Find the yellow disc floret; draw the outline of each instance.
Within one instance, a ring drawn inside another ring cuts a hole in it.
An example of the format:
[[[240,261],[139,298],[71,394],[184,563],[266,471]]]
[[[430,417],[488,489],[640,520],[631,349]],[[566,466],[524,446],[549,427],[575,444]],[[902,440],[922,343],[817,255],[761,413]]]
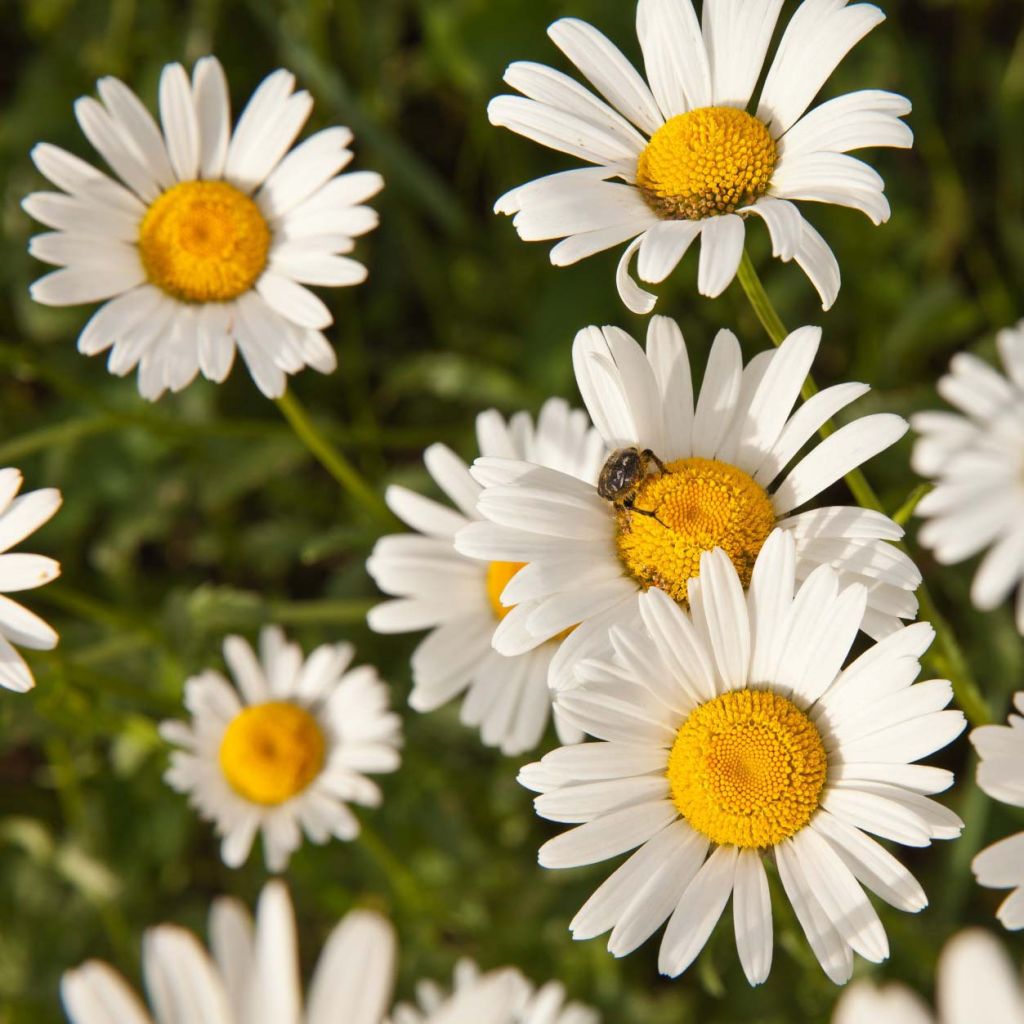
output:
[[[817,809],[827,775],[827,755],[817,729],[804,712],[786,698],[767,691],[743,690],[724,694],[693,710],[680,729],[669,758],[668,775],[673,801],[690,826],[718,844],[758,849],[772,846],[804,829]]]
[[[515,605],[502,605],[501,596],[505,588],[510,581],[528,563],[521,563],[496,561],[489,564],[486,579],[487,596],[496,620],[500,622],[510,613]],[[576,628],[578,624],[570,626],[551,639],[558,641],[564,640]]]
[[[319,724],[308,711],[289,702],[269,702],[244,708],[228,725],[221,742],[219,760],[226,779],[235,791],[248,800],[261,805],[278,805],[302,792],[320,772],[324,761],[325,739]]]
[[[765,491],[746,473],[727,463],[700,458],[688,458],[669,463],[664,474],[652,474],[644,479],[634,499],[635,509],[653,512],[657,518],[627,509],[618,511],[617,545],[620,557],[629,572],[645,589],[655,585],[680,602],[686,601],[688,580],[699,575],[701,554],[720,546],[730,558],[744,586],[748,586],[756,557],[775,524],[775,512]]]
[[[149,208],[141,223],[138,242],[141,259],[150,282],[180,300],[199,303],[228,301],[248,291],[255,283],[266,266],[271,237],[269,226],[255,202],[235,187],[223,181],[190,181],[177,184],[160,195]]]
[[[638,160],[636,182],[648,204],[663,218],[696,220],[727,213],[752,203],[767,192],[777,161],[777,147],[766,126],[758,119],[737,108],[718,106],[701,108],[673,117],[654,133]]]
[[[514,606],[504,606],[501,601],[501,594],[514,575],[521,569],[525,567],[525,563],[495,561],[489,564],[486,581],[487,595],[496,619],[501,622]]]

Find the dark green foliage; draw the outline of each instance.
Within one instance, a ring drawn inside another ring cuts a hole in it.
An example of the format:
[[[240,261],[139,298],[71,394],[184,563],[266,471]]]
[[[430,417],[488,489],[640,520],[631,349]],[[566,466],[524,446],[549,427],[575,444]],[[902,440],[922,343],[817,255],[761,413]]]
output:
[[[88,311],[34,307],[26,287],[41,270],[24,251],[33,228],[18,202],[42,184],[27,155],[44,138],[93,159],[72,117],[72,102],[104,74],[121,75],[151,104],[162,63],[217,52],[227,68],[237,109],[266,72],[285,64],[317,98],[312,127],[346,123],[356,131],[356,168],[382,171],[381,228],[357,247],[371,269],[367,286],[328,294],[341,368],[329,379],[305,372],[293,388],[377,489],[392,481],[427,487],[419,452],[435,439],[473,456],[472,417],[485,407],[536,409],[550,393],[575,397],[568,349],[576,329],[595,322],[641,329],[614,293],[612,253],[567,270],[550,268],[544,246],[523,244],[490,207],[504,189],[562,166],[559,157],[487,124],[485,107],[510,59],[560,60],[543,32],[552,19],[570,13],[591,20],[635,54],[631,3],[565,0],[2,0],[0,25],[0,464],[22,467],[28,488],[60,486],[65,508],[26,548],[61,559],[64,578],[25,599],[61,631],[59,650],[31,658],[39,686],[27,697],[0,692],[0,1024],[44,1024],[62,1019],[56,991],[61,971],[93,955],[112,961],[136,983],[141,935],[145,926],[171,920],[203,932],[210,898],[230,892],[252,904],[265,876],[258,854],[237,874],[221,865],[212,833],[160,779],[167,757],[154,723],[179,712],[183,679],[203,666],[219,664],[221,635],[278,620],[306,645],[349,637],[392,683],[408,734],[403,771],[384,780],[385,807],[361,814],[366,841],[301,849],[287,874],[300,919],[307,971],[332,923],[357,903],[385,910],[401,932],[401,993],[420,976],[446,977],[457,955],[474,955],[486,966],[516,963],[538,981],[557,976],[614,1024],[824,1021],[835,998],[782,899],[777,900],[776,962],[768,984],[751,992],[738,966],[728,916],[694,968],[674,983],[658,977],[654,942],[619,963],[596,941],[574,945],[566,925],[608,868],[542,872],[534,854],[553,828],[535,818],[513,763],[482,747],[451,710],[423,717],[404,709],[413,638],[376,638],[363,618],[376,595],[362,564],[383,524],[369,520],[310,458],[240,367],[222,388],[203,382],[152,407],[73,344]],[[993,331],[1024,315],[1024,42],[1019,5],[1001,0],[889,0],[889,20],[856,49],[826,89],[891,88],[913,98],[917,149],[870,155],[886,180],[895,216],[879,230],[857,213],[831,208],[808,211],[839,256],[845,286],[828,316],[798,269],[770,261],[762,226],[752,225],[753,256],[786,322],[824,324],[818,383],[864,379],[875,389],[857,408],[906,412],[936,404],[934,383],[953,351],[968,347],[991,359]],[[934,901],[919,918],[882,909],[894,956],[879,973],[927,988],[942,940],[969,921],[992,925],[999,895],[975,888],[968,863],[978,847],[1024,825],[1024,819],[978,793],[965,738],[939,759],[962,774],[948,800],[969,822],[964,839],[904,854]],[[972,566],[944,570],[913,549],[998,719],[1024,678],[1021,643],[1006,612],[980,616],[966,600]],[[714,303],[696,296],[694,253],[662,292],[658,310],[679,317],[699,367],[718,326],[737,329],[748,356],[768,344],[736,285]],[[891,510],[913,489],[906,441],[866,468]]]

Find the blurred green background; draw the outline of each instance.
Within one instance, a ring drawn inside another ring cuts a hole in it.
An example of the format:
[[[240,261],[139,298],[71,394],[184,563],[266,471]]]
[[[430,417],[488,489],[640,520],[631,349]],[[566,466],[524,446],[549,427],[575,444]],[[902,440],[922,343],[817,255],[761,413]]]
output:
[[[307,972],[329,927],[353,904],[376,906],[392,917],[402,937],[400,992],[409,997],[416,977],[445,978],[458,955],[476,956],[486,967],[517,963],[538,982],[556,976],[613,1024],[826,1021],[837,992],[818,969],[784,899],[776,900],[776,961],[768,984],[750,991],[738,967],[728,914],[695,967],[675,982],[657,976],[655,939],[625,961],[612,960],[600,940],[573,944],[566,925],[609,868],[546,873],[535,865],[536,849],[556,828],[535,818],[516,768],[459,725],[454,708],[420,717],[405,709],[413,637],[375,638],[363,621],[376,596],[362,565],[377,535],[390,529],[351,506],[238,366],[222,388],[202,381],[152,407],[73,345],[88,311],[35,308],[26,287],[42,270],[24,252],[33,227],[18,201],[44,184],[27,157],[34,142],[47,139],[95,161],[73,119],[71,103],[105,73],[121,76],[152,106],[162,64],[215,52],[227,67],[236,109],[272,68],[289,66],[317,99],[311,129],[342,122],[356,131],[356,168],[383,172],[382,226],[356,249],[371,269],[367,286],[329,294],[341,367],[328,379],[307,370],[293,389],[370,481],[428,488],[419,453],[438,439],[473,457],[473,416],[486,407],[535,410],[551,393],[576,397],[568,351],[574,332],[592,321],[640,329],[613,290],[614,253],[559,271],[547,265],[546,246],[524,244],[490,206],[505,189],[569,163],[486,122],[485,107],[510,59],[536,59],[564,67],[544,28],[567,13],[590,19],[636,57],[632,2],[535,0],[0,0],[0,464],[22,467],[28,487],[59,486],[65,508],[25,547],[61,560],[63,579],[25,598],[62,633],[58,651],[30,657],[39,686],[27,697],[0,692],[0,1024],[62,1021],[56,991],[61,971],[91,955],[109,959],[136,982],[142,929],[171,920],[203,932],[210,898],[232,892],[251,905],[265,877],[260,855],[234,874],[220,863],[212,833],[160,779],[167,757],[154,723],[179,713],[183,679],[204,665],[219,665],[221,636],[277,620],[306,645],[349,637],[392,683],[408,734],[402,772],[384,779],[385,807],[361,814],[367,841],[301,849],[289,869]],[[934,383],[953,351],[967,347],[993,358],[992,332],[1024,315],[1024,11],[1006,0],[890,0],[888,21],[859,46],[826,87],[827,95],[871,85],[911,96],[917,149],[869,155],[886,180],[895,216],[879,230],[854,211],[810,207],[809,215],[838,253],[845,285],[827,317],[799,269],[769,261],[763,227],[752,226],[753,256],[788,324],[824,324],[818,383],[863,379],[875,388],[855,409],[907,412],[935,404]],[[882,909],[894,955],[875,975],[905,979],[927,993],[940,942],[967,921],[991,925],[1000,895],[975,888],[967,865],[978,847],[1024,825],[1024,818],[979,794],[964,737],[939,760],[964,774],[948,798],[969,824],[963,840],[901,854],[924,881],[933,905],[917,918]],[[953,622],[996,718],[1023,681],[1021,643],[1006,612],[981,616],[966,601],[971,566],[942,570],[914,547],[928,581]],[[718,326],[737,329],[749,356],[768,344],[735,284],[716,302],[696,297],[694,253],[662,291],[658,311],[679,318],[699,368]],[[913,488],[906,441],[867,468],[893,510]],[[1024,943],[1006,938],[1018,962]]]

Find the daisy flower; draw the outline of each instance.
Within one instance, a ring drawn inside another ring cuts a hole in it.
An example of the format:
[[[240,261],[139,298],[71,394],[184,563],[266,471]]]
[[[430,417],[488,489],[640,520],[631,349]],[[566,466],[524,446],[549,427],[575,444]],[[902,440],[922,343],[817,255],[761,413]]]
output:
[[[99,99],[80,97],[74,108],[81,129],[119,181],[56,146],[40,143],[31,153],[37,169],[61,191],[32,193],[22,204],[32,217],[54,230],[31,239],[31,254],[60,268],[37,281],[30,291],[36,302],[59,306],[104,302],[78,337],[79,351],[91,356],[110,349],[109,371],[122,377],[138,367],[139,390],[148,400],[189,385],[198,372],[219,383],[229,374],[237,346],[259,389],[270,398],[282,395],[287,376],[308,365],[326,374],[336,369],[336,355],[321,331],[333,322],[328,308],[306,285],[346,286],[365,280],[366,268],[344,255],[353,250],[353,239],[377,226],[377,214],[361,204],[382,188],[381,176],[368,172],[338,175],[350,160],[351,131],[338,127],[322,130],[291,150],[313,107],[311,95],[295,89],[295,76],[280,69],[261,82],[232,131],[227,80],[216,57],[198,60],[190,80],[180,63],[165,66],[159,85],[160,128],[133,91],[113,76],[98,80]]]
[[[885,931],[862,885],[901,911],[920,912],[928,900],[914,877],[868,833],[912,847],[960,835],[962,821],[928,796],[952,785],[951,772],[912,763],[949,743],[965,727],[962,712],[945,710],[953,691],[944,679],[913,684],[934,631],[926,622],[901,628],[843,667],[859,629],[868,593],[823,564],[798,585],[796,541],[782,530],[772,533],[756,562],[747,594],[732,562],[721,549],[701,555],[701,577],[690,582],[689,613],[656,588],[640,598],[641,629],[611,628],[612,658],[579,663],[580,687],[559,695],[563,715],[599,742],[559,748],[521,771],[520,782],[541,794],[534,802],[539,816],[576,825],[540,848],[539,863],[548,868],[579,867],[635,851],[593,894],[570,924],[576,940],[611,932],[608,947],[615,956],[626,956],[668,921],[660,946],[659,969],[677,977],[697,958],[732,895],[737,952],[750,984],[763,983],[770,971],[774,938],[765,860],[772,861],[809,943],[830,980],[842,984],[851,976],[854,952],[877,963],[889,955]]]
[[[1011,713],[1008,718],[1009,725],[987,725],[974,728],[969,737],[980,759],[977,771],[977,782],[980,788],[992,798],[1016,807],[1024,807],[1024,691],[1014,694],[1014,705],[1018,714]],[[971,864],[979,884],[989,888],[1013,890],[1000,906],[997,916],[1006,929],[1017,930],[1024,928],[1024,831],[996,842],[978,854]]]
[[[331,836],[350,841],[359,834],[359,822],[347,805],[379,806],[382,792],[366,775],[396,771],[400,761],[400,719],[388,709],[389,689],[371,666],[348,669],[354,650],[351,644],[322,645],[305,660],[298,645],[288,642],[279,627],[269,626],[261,631],[259,657],[242,637],[230,636],[223,643],[224,658],[234,678],[234,686],[218,671],[207,670],[185,682],[185,705],[192,715],[192,722],[166,721],[159,728],[164,739],[182,749],[174,750],[165,779],[174,790],[187,793],[202,817],[213,821],[222,839],[221,855],[226,865],[238,868],[247,858],[257,831],[262,832],[266,864],[273,871],[282,871],[301,842],[302,831],[313,843],[325,843]]]
[[[394,983],[395,943],[392,927],[376,913],[352,910],[330,933],[312,979],[304,1011],[301,991],[295,919],[286,887],[278,881],[265,885],[259,901],[255,926],[247,910],[233,898],[214,901],[209,917],[210,954],[190,932],[167,924],[147,931],[143,944],[143,973],[152,1009],[152,1017],[121,976],[103,962],[92,960],[64,974],[61,987],[64,1009],[73,1024],[236,1024],[382,1024]]]
[[[937,1015],[933,1015],[922,999],[908,988],[896,982],[879,988],[866,981],[858,981],[840,998],[832,1018],[832,1024],[991,1024],[1020,1024],[1024,1019],[1024,992],[1019,973],[1005,951],[995,939],[980,929],[968,929],[957,934],[946,944],[939,959],[936,986]]]
[[[890,217],[882,179],[869,165],[846,154],[869,146],[910,147],[914,136],[902,119],[912,108],[904,96],[868,89],[843,95],[806,112],[818,92],[848,51],[885,17],[875,5],[840,0],[804,0],[784,31],[755,106],[752,102],[783,0],[705,0],[701,25],[689,0],[638,0],[637,31],[646,71],[646,81],[612,42],[588,23],[568,17],[551,24],[548,36],[604,100],[569,76],[539,63],[513,62],[504,80],[522,95],[496,97],[487,108],[491,122],[594,166],[559,172],[513,189],[497,201],[496,212],[515,216],[514,225],[524,241],[562,239],[551,251],[552,264],[565,266],[628,241],[616,274],[620,298],[635,313],[649,313],[656,300],[629,275],[635,254],[639,279],[656,285],[667,278],[699,235],[698,289],[704,296],[717,297],[735,277],[743,251],[746,219],[754,215],[765,221],[776,258],[799,263],[829,309],[838,294],[841,273],[832,251],[793,202],[798,199],[860,209],[877,225]]]
[[[599,1024],[600,1018],[596,1012],[578,1003],[566,1003],[566,990],[559,982],[549,982],[537,990],[517,969],[507,968],[483,974],[474,962],[463,959],[455,967],[453,992],[448,996],[442,987],[432,982],[421,982],[417,987],[418,1005],[401,1004],[395,1008],[388,1024],[494,1024]]]
[[[456,971],[456,992],[449,998],[432,982],[420,982],[421,1008],[397,1007],[391,1017],[387,1012],[394,990],[396,939],[392,926],[376,912],[353,910],[328,935],[303,1005],[295,917],[285,885],[272,881],[262,889],[255,925],[245,907],[233,899],[219,899],[212,905],[209,922],[210,953],[188,931],[167,924],[148,931],[143,944],[143,973],[152,1006],[152,1017],[121,976],[103,962],[92,960],[65,974],[61,986],[64,1009],[73,1024],[237,1024],[482,1024],[597,1024],[597,1016],[575,1003],[563,1008],[564,991],[560,985],[548,985],[537,993],[516,969],[508,968],[481,974],[474,964],[462,963]]]
[[[938,381],[938,393],[960,412],[929,411],[913,415],[910,423],[919,436],[913,451],[912,466],[917,473],[935,481],[935,488],[918,503],[916,514],[928,520],[917,536],[941,564],[956,564],[988,548],[974,577],[970,598],[979,609],[990,610],[1000,605],[1016,587],[1016,626],[1024,634],[1024,513],[1024,320],[1014,328],[1000,332],[996,342],[1006,376],[971,354],[961,352],[952,358],[949,373]]]
[[[606,642],[608,624],[636,619],[639,594],[656,587],[685,604],[690,577],[698,576],[701,552],[723,548],[746,586],[758,552],[773,528],[781,527],[796,538],[798,580],[821,564],[831,564],[846,582],[862,582],[869,592],[862,628],[878,639],[918,612],[914,593],[922,577],[909,558],[892,543],[902,537],[901,527],[883,515],[856,507],[836,506],[793,513],[853,469],[898,440],[908,428],[904,420],[890,413],[866,416],[845,425],[786,470],[826,420],[867,391],[867,385],[848,383],[827,388],[791,414],[820,342],[820,329],[807,327],[792,333],[777,350],[759,353],[744,369],[737,338],[722,330],[714,342],[696,403],[686,345],[676,323],[656,316],[649,323],[646,352],[619,328],[587,328],[577,336],[573,351],[577,382],[593,421],[609,449],[618,450],[608,465],[649,452],[646,476],[640,463],[631,495],[612,502],[590,482],[522,460],[477,459],[473,473],[485,487],[477,507],[487,522],[466,526],[455,544],[466,556],[531,563],[502,592],[503,603],[515,606],[495,630],[494,647],[503,654],[519,654],[580,623],[551,662],[551,686],[571,685],[571,664],[589,643]]]
[[[23,553],[10,553],[10,549],[34,532],[54,515],[63,501],[59,490],[46,488],[18,496],[23,480],[21,472],[14,468],[2,468],[0,472],[0,686],[15,692],[26,692],[35,685],[32,673],[14,645],[41,650],[52,650],[58,642],[58,634],[46,622],[6,595],[42,586],[60,575],[59,562],[45,556]]]
[[[523,569],[523,559],[471,559],[456,552],[453,539],[460,529],[482,518],[475,507],[481,491],[464,462],[444,445],[435,444],[424,453],[427,469],[455,509],[398,486],[387,489],[388,506],[417,533],[384,537],[376,545],[366,567],[381,590],[396,597],[373,608],[367,620],[375,631],[386,633],[431,629],[412,656],[413,690],[409,701],[416,710],[426,713],[465,691],[461,712],[463,723],[480,729],[483,741],[511,756],[536,747],[550,715],[551,700],[547,681],[549,666],[562,638],[557,633],[511,658],[495,652],[490,645],[496,629],[510,612],[499,599],[509,581]],[[552,398],[543,407],[535,425],[527,412],[515,413],[507,423],[494,409],[477,418],[478,445],[482,456],[525,459],[593,488],[606,455],[604,443],[582,411],[572,411],[564,401]],[[575,730],[559,728],[563,742],[579,740]]]

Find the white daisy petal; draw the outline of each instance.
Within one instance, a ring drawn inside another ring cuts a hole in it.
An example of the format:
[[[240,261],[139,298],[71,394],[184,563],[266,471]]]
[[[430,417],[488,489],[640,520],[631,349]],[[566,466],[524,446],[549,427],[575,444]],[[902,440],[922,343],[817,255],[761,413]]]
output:
[[[676,978],[691,964],[704,946],[718,921],[733,890],[738,851],[735,847],[724,846],[716,848],[685,890],[670,919],[660,948],[658,965],[660,973]]]
[[[656,284],[664,281],[676,267],[692,243],[701,233],[701,223],[693,221],[661,221],[649,228],[644,234],[637,263],[637,272],[639,277],[646,282]]]
[[[774,256],[788,262],[796,257],[801,245],[804,221],[798,209],[793,203],[768,196],[764,196],[751,206],[743,208],[738,212],[756,215],[765,221],[771,238]]]
[[[145,202],[150,202],[157,197],[159,190],[147,167],[135,148],[124,141],[115,122],[103,105],[91,97],[83,97],[76,101],[74,108],[76,118],[85,136],[114,172]]]
[[[179,181],[190,181],[197,177],[200,161],[200,128],[190,83],[184,68],[179,64],[169,64],[164,68],[160,78],[159,95],[160,112],[168,153],[176,176]]]
[[[662,123],[662,118],[650,89],[632,65],[606,37],[591,25],[575,18],[562,18],[551,25],[548,31],[550,38],[609,102],[612,106],[648,135],[653,134]]]
[[[911,104],[905,97],[879,90],[864,90],[841,96],[823,103],[797,122],[786,134],[783,143],[786,157],[791,158],[800,153],[819,151],[840,153],[872,146],[887,146],[897,148],[909,148],[913,142],[913,132],[900,118],[911,113]]]
[[[66,267],[48,274],[34,282],[30,290],[33,299],[45,305],[60,306],[79,305],[108,299],[135,288],[145,282],[145,272],[133,254],[126,253],[118,259],[118,253],[108,251],[105,258],[96,267],[76,266]]]
[[[798,120],[835,68],[850,49],[885,18],[882,11],[868,3],[842,4],[829,0],[806,0],[797,10],[788,24],[762,89],[757,116],[768,124],[776,137],[781,136]]]
[[[841,280],[839,265],[834,254],[822,237],[805,219],[802,225],[801,240],[794,257],[818,292],[822,302],[822,309],[826,311],[830,309],[838,296]]]
[[[916,470],[934,479],[935,488],[920,501],[915,513],[926,520],[919,532],[919,539],[944,564],[959,562],[988,547],[970,589],[974,605],[988,611],[1003,602],[1024,578],[1024,531],[1020,526],[1020,513],[1024,505],[1024,488],[1021,484],[1021,439],[1024,428],[1024,391],[1018,382],[1013,352],[1024,332],[1019,326],[1000,333],[1000,349],[1013,372],[1008,378],[970,353],[958,353],[950,363],[950,373],[939,382],[940,394],[967,415],[948,413],[919,413],[912,420],[918,436],[911,461]],[[1024,634],[1024,599],[1018,593],[1018,629]]]
[[[773,495],[773,505],[780,516],[799,506],[831,485],[848,472],[898,441],[910,426],[901,417],[891,414],[875,414],[846,425],[826,439],[791,471]]]
[[[230,1024],[231,1012],[223,984],[209,956],[192,935],[176,927],[164,925],[146,932],[143,942],[143,970],[147,990],[157,1018],[162,1024]]]
[[[514,96],[498,96],[488,104],[488,117],[492,125],[507,128],[541,145],[614,170],[627,170],[635,160],[636,154],[632,146],[628,146],[612,131],[590,122],[575,114],[554,108],[530,99]]]
[[[223,171],[230,139],[230,101],[226,77],[221,64],[215,57],[205,57],[197,61],[193,70],[192,87],[199,139],[199,175],[207,179],[218,179]]]
[[[155,120],[135,93],[126,85],[118,79],[108,76],[97,81],[97,90],[110,115],[121,131],[123,137],[131,139],[149,174],[161,188],[169,188],[176,182],[163,136]]]
[[[761,4],[746,4],[739,0],[705,0],[703,8],[703,35],[712,74],[711,101],[717,104],[746,108],[761,73],[771,38],[782,7],[782,0],[769,0]]]
[[[66,971],[61,981],[61,998],[65,1010],[73,1024],[151,1024],[151,1020],[140,1001],[120,975],[103,963],[92,960],[73,970]]]
[[[827,976],[836,984],[845,984],[850,978],[853,968],[852,952],[818,901],[801,868],[800,861],[789,842],[785,842],[776,847],[775,852],[780,878],[807,939]]]
[[[713,458],[728,431],[739,398],[742,368],[742,356],[738,340],[731,331],[721,329],[716,336],[709,355],[705,375],[696,406],[693,431],[693,455],[705,458]]]
[[[883,191],[884,183],[879,175],[864,162],[845,154],[816,152],[793,157],[780,163],[773,177],[771,195],[780,199],[816,201],[851,207],[862,212],[877,225],[889,220],[890,208]]]
[[[310,985],[306,1019],[311,1024],[326,1024],[340,1015],[349,1024],[379,1024],[392,997],[396,939],[391,925],[376,913],[356,910],[350,913],[333,930],[326,941]]]
[[[711,219],[703,224],[701,235],[701,247],[698,274],[698,289],[702,295],[713,298],[721,294],[735,277],[742,256],[745,233],[742,217],[729,215]]]
[[[627,148],[638,154],[644,148],[645,140],[620,114],[596,98],[584,87],[568,76],[544,65],[528,62],[513,62],[506,70],[504,77],[505,82],[528,98],[549,107],[576,115],[614,135]]]
[[[766,981],[771,969],[773,941],[771,905],[768,881],[760,857],[755,851],[744,850],[739,853],[736,863],[733,896],[733,914],[737,949],[748,983],[757,985]]]
[[[637,33],[644,55],[645,64],[652,91],[666,120],[690,109],[709,106],[712,102],[712,84],[708,56],[697,18],[690,0],[639,0],[637,7]]]

